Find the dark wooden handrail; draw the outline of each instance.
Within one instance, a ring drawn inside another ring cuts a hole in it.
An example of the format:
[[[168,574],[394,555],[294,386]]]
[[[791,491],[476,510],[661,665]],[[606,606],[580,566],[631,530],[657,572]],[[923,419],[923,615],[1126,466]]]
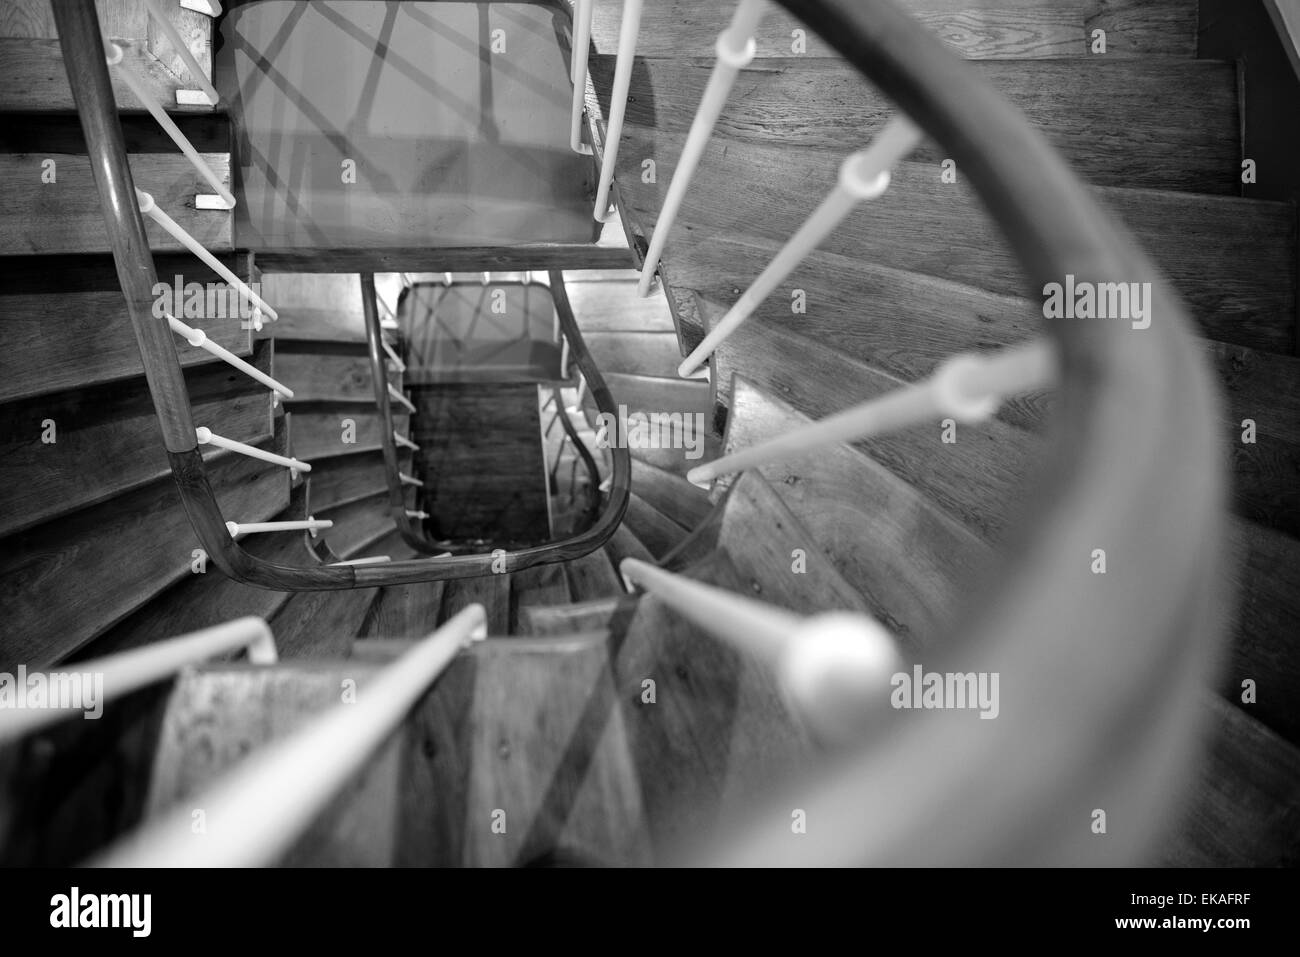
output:
[[[856,753],[828,760],[817,772],[779,788],[754,819],[738,819],[733,835],[706,851],[706,861],[733,864],[1124,864],[1142,860],[1170,822],[1200,739],[1203,698],[1217,659],[1228,580],[1225,556],[1225,461],[1216,432],[1220,403],[1182,302],[1127,231],[1110,218],[1042,136],[984,80],[892,0],[780,0],[900,106],[955,162],[1000,226],[1024,269],[1027,293],[1040,302],[1044,285],[1072,274],[1084,281],[1152,281],[1154,320],[1146,331],[1113,321],[1059,321],[1046,326],[1061,355],[1060,401],[1043,484],[1020,524],[1009,564],[961,620],[961,632],[921,657],[927,670],[945,672],[997,671],[1001,677],[1001,716],[994,721],[961,720],[943,712],[884,712],[880,733]],[[789,808],[804,809],[809,830],[791,840]],[[1090,566],[1095,548],[1108,552],[1107,574],[1093,574]],[[1096,809],[1107,813],[1107,832],[1094,831]]]
[[[591,529],[563,541],[512,552],[410,560],[381,565],[351,566],[287,566],[264,561],[246,552],[229,534],[219,504],[209,482],[192,421],[188,396],[170,327],[152,315],[156,271],[136,197],[118,113],[108,75],[102,35],[95,6],[80,0],[52,0],[63,58],[78,111],[112,249],[171,468],[183,506],[201,544],[216,567],[237,582],[273,590],[329,590],[474,577],[578,558],[602,546],[613,535],[627,508],[632,476],[628,450],[614,450],[614,488],[603,516]],[[616,406],[586,348],[570,310],[560,316],[574,356],[585,373],[600,412],[615,413]]]

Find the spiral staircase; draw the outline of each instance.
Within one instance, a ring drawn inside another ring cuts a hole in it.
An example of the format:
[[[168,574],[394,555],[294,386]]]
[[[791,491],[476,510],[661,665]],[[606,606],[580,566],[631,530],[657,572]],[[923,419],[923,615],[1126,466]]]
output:
[[[769,10],[665,244],[650,299],[637,295],[638,273],[734,5],[646,0],[613,174],[614,220],[599,243],[558,245],[516,271],[439,254],[386,269],[309,269],[236,247],[229,211],[198,208],[207,185],[134,114],[120,118],[132,176],[280,315],[266,324],[193,321],[209,338],[294,393],[288,398],[177,339],[178,371],[196,424],[311,471],[217,447],[162,447],[156,379],[123,304],[130,250],[105,223],[105,166],[43,1],[3,23],[6,209],[2,234],[4,497],[0,510],[0,671],[73,668],[252,615],[270,624],[277,661],[261,664],[232,652],[121,697],[96,722],[66,721],[0,743],[0,860],[9,865],[220,861],[200,833],[169,859],[152,852],[159,829],[191,818],[215,785],[339,709],[340,691],[380,688],[426,635],[481,608],[487,637],[462,649],[303,832],[282,836],[261,862],[341,866],[521,866],[750,863],[1294,865],[1300,831],[1300,598],[1300,359],[1296,359],[1297,217],[1294,198],[1263,198],[1243,185],[1246,62],[1199,58],[1197,2],[916,0],[907,16],[888,3],[786,2]],[[560,546],[445,556],[420,526],[413,477],[438,464],[402,400],[410,340],[379,322],[378,303],[453,260],[452,282],[518,276],[550,287],[575,357],[549,407],[556,473],[597,467],[583,489],[603,511]],[[805,617],[842,610],[879,621],[908,663],[1002,673],[1003,705],[996,721],[878,709],[853,741],[827,741],[794,705],[779,671],[628,569],[638,563]],[[1003,349],[1037,335],[1045,321],[1037,290],[1068,261],[1081,277],[1121,266],[1156,287],[1151,330],[1045,323],[1062,355],[1062,386],[1013,396],[985,423],[932,423],[804,453],[696,486],[688,472],[929,376],[952,354]],[[869,143],[900,107],[932,136],[893,169],[889,191],[853,212],[689,379],[676,372],[834,185],[842,158]],[[613,450],[600,441],[599,414],[616,406],[703,415],[710,428],[698,459],[674,449]],[[592,24],[583,134],[599,171],[609,155],[621,5],[598,0]],[[187,83],[164,38],[129,3],[103,24],[169,105]],[[196,473],[234,522],[329,522],[237,538],[248,559],[207,547]],[[196,147],[227,185],[233,158],[221,105],[185,105]],[[144,230],[159,280],[217,280],[151,221]],[[196,51],[210,50],[211,20],[179,11]],[[76,104],[84,132],[52,120]],[[40,182],[53,156],[58,186]]]

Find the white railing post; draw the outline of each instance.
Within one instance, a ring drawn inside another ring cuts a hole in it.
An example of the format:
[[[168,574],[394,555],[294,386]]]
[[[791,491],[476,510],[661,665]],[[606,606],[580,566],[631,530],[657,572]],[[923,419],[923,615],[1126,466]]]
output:
[[[422,480],[409,476],[404,473],[399,472],[398,476],[400,483],[422,488],[426,485]]]
[[[266,451],[250,445],[214,434],[211,430],[205,427],[197,427],[196,432],[196,439],[199,445],[210,445],[293,470],[299,472],[310,472],[312,467],[308,463]]]
[[[616,165],[631,79],[642,11],[642,0],[624,0],[614,80],[611,96],[611,109],[607,124],[598,189],[593,214],[595,220],[605,223],[609,207],[609,196]]]
[[[890,678],[899,671],[902,662],[894,637],[868,616],[846,612],[833,612],[805,618],[790,611],[666,571],[648,563],[628,557],[619,566],[625,582],[640,586],[698,627],[772,668],[792,709],[823,741],[850,742],[863,728],[866,718],[889,701]]]
[[[245,299],[253,303],[272,320],[278,320],[278,313],[246,284],[241,280],[187,232],[158,207],[152,195],[137,188],[136,193],[141,213],[146,214],[174,238],[193,253],[229,284],[235,287]]]
[[[947,417],[962,423],[977,423],[990,417],[1006,398],[1053,385],[1057,377],[1055,351],[1048,341],[1036,341],[988,355],[963,353],[946,360],[929,378],[904,386],[839,413],[697,467],[687,473],[688,480],[700,486],[719,476],[796,457],[839,443],[857,441]]]
[[[776,288],[860,203],[883,195],[890,183],[890,170],[917,146],[922,137],[921,131],[902,115],[893,118],[868,148],[851,155],[842,163],[837,185],[727,313],[680,365],[679,376],[688,377],[708,358],[721,342],[731,335]]]
[[[143,0],[149,12],[185,64],[193,79],[200,87],[211,105],[216,105],[220,99],[219,94],[206,75],[184,39],[169,18],[162,6],[160,0]]]
[[[413,414],[417,412],[416,406],[400,391],[389,382],[387,386],[388,393],[391,398],[406,408],[409,412]]]
[[[382,348],[399,373],[405,373],[406,369],[405,364],[389,344],[388,342],[381,337],[380,342]]]
[[[719,35],[716,44],[716,61],[656,221],[638,284],[638,295],[647,297],[672,226],[719,117],[739,72],[752,61],[756,51],[754,34],[766,10],[768,0],[739,0],[729,27]]]
[[[333,520],[317,520],[309,518],[305,520],[277,521],[245,523],[237,523],[233,521],[227,521],[226,526],[232,538],[236,538],[246,534],[267,533],[304,530],[311,532],[314,537],[317,530],[333,528]]]
[[[82,686],[89,677],[96,697],[90,708],[100,709],[109,702],[164,679],[186,667],[220,655],[246,649],[249,661],[258,665],[274,664],[278,658],[271,630],[262,618],[244,617],[205,629],[159,642],[137,649],[83,662],[61,670],[61,674],[82,675]],[[87,709],[84,690],[79,707],[0,708],[0,742],[13,741]]]
[[[411,710],[465,647],[486,637],[486,614],[481,604],[471,604],[361,687],[355,703],[338,705],[291,736],[264,746],[216,782],[207,792],[156,818],[90,863],[102,867],[254,867],[275,864],[402,723]],[[191,806],[205,808],[206,834],[194,835],[191,826]]]
[[[583,155],[590,155],[593,151],[590,145],[583,143],[581,130],[584,111],[593,0],[578,0],[574,18],[573,48],[571,52],[571,78],[573,85],[570,132],[570,145],[572,150]]]
[[[293,391],[219,345],[211,341],[203,330],[190,327],[178,320],[168,313],[166,317],[173,332],[182,337],[193,347],[200,348],[244,373],[270,389],[273,393],[286,399],[291,399],[296,395]]]
[[[233,193],[226,187],[184,134],[151,94],[129,66],[124,61],[124,50],[109,40],[107,60],[110,66],[116,67],[117,74],[133,95],[148,111],[225,204],[227,209],[233,209],[237,203]]]
[[[397,444],[417,453],[421,449],[417,444],[399,433],[395,432],[393,434],[394,440]]]

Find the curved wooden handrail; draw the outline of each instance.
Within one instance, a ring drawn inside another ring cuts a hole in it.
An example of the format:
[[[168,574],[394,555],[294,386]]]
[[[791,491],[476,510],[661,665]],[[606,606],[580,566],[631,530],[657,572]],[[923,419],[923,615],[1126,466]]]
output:
[[[1001,227],[1024,269],[1031,297],[1069,273],[1084,281],[1152,281],[1154,322],[1144,331],[1124,323],[1078,320],[1047,324],[1061,357],[1060,403],[1043,486],[1020,526],[1013,555],[986,605],[970,607],[960,634],[922,657],[928,671],[997,671],[1001,677],[1001,717],[988,723],[941,711],[882,711],[878,736],[771,791],[752,817],[739,816],[730,834],[700,849],[683,848],[683,858],[728,864],[1121,864],[1139,861],[1158,838],[1199,742],[1201,692],[1215,671],[1227,581],[1224,542],[1225,462],[1215,434],[1220,402],[1179,297],[1123,227],[1114,223],[1041,135],[985,81],[892,0],[778,0],[854,64],[952,157]],[[791,807],[805,811],[808,832],[791,836]],[[1107,574],[1090,572],[1094,548],[1108,552]],[[1093,832],[1097,809],[1107,812],[1107,833]]]
[[[152,315],[156,272],[127,158],[123,134],[108,75],[96,6],[76,0],[52,0],[63,58],[77,108],[111,246],[170,465],[183,506],[201,544],[216,567],[238,582],[272,590],[330,590],[483,576],[574,559],[601,547],[613,534],[627,509],[632,471],[628,450],[615,450],[613,489],[602,518],[585,532],[560,542],[521,550],[475,555],[416,559],[379,565],[298,567],[267,562],[246,552],[230,535],[207,474],[195,436],[188,395],[170,326]],[[560,319],[574,354],[587,377],[600,412],[615,413],[617,407],[587,349],[566,300]],[[553,286],[563,282],[559,271],[551,273]]]
[[[590,450],[580,438],[569,417],[562,400],[561,388],[557,385],[552,389],[557,416],[565,435],[582,461],[588,475],[589,487],[589,500],[584,519],[589,526],[595,520],[600,508],[600,495],[599,486],[601,481],[598,467]],[[548,477],[554,478],[559,465],[558,458]]]

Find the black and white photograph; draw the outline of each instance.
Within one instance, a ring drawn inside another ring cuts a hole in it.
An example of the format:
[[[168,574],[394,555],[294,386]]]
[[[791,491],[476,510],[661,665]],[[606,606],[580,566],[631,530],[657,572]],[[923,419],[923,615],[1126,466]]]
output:
[[[431,889],[418,869],[878,870],[873,930],[942,913],[944,876],[958,869],[972,909],[1005,891],[1050,896],[1079,933],[1238,944],[1271,927],[1263,885],[1300,864],[1300,0],[0,0],[0,876],[33,903],[0,905],[9,927],[109,941],[195,942],[179,896],[238,894],[241,869],[311,869],[282,899],[287,912],[320,893],[368,907],[362,872],[393,869],[382,894]],[[528,880],[570,895],[578,875]]]

